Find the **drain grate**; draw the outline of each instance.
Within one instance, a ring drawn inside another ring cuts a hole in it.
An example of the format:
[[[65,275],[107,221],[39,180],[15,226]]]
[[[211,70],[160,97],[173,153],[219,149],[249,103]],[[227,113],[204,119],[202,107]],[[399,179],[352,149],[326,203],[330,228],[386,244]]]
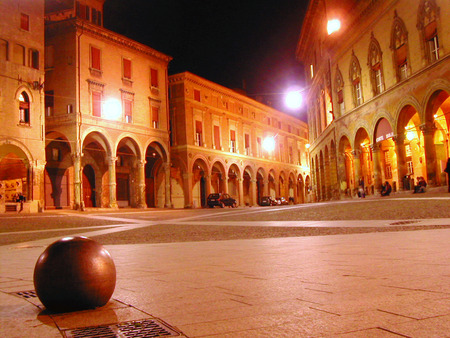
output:
[[[417,221],[408,220],[406,221],[399,221],[391,223],[389,224],[392,225],[403,225],[417,223]]]
[[[179,336],[180,334],[166,325],[159,322],[153,319],[144,319],[146,320],[133,321],[110,325],[106,325],[76,329],[65,331],[65,336],[68,338],[111,338],[115,337],[119,338],[152,337]]]
[[[18,296],[26,299],[33,298],[37,298],[37,294],[36,294],[35,290],[31,290],[27,291],[22,291],[11,293]]]

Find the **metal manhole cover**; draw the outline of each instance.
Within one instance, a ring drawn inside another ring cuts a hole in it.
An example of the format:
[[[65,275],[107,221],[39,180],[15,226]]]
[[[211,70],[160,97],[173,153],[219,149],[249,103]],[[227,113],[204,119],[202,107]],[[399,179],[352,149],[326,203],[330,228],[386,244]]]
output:
[[[22,291],[11,293],[18,296],[26,299],[33,298],[37,298],[37,294],[36,294],[35,290],[31,290],[27,291]]]
[[[408,220],[406,221],[399,221],[391,223],[389,224],[392,225],[403,225],[408,224],[417,223],[417,221]]]
[[[153,337],[177,336],[181,335],[172,328],[153,319],[144,319],[146,320],[133,321],[110,325],[106,325],[69,330],[65,331],[65,336],[68,338],[109,338],[118,337],[116,338]]]

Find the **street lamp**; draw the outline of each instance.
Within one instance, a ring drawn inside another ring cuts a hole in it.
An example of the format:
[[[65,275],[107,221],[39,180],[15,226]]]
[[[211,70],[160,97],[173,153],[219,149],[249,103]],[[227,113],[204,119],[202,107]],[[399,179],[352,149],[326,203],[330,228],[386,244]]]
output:
[[[340,20],[336,19],[332,19],[327,22],[327,29],[328,35],[330,35],[335,32],[339,30],[341,26]]]

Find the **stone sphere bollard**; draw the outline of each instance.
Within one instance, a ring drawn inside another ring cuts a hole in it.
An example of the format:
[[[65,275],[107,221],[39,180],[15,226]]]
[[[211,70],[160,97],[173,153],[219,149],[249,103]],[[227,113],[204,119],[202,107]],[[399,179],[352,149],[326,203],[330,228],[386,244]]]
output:
[[[64,312],[91,309],[105,305],[111,297],[115,289],[116,277],[115,265],[108,251],[99,243],[86,237],[77,236],[63,238],[49,245],[37,260],[34,271],[34,282],[36,294],[47,309],[57,312]]]

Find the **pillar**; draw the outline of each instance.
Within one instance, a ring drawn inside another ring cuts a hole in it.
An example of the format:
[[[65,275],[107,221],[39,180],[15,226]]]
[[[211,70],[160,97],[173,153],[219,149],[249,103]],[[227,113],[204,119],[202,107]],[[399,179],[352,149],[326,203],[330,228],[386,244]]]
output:
[[[171,176],[170,178],[171,173],[170,168],[171,170],[171,165],[170,163],[166,163],[164,164],[165,178],[165,202],[164,207],[167,208],[172,208],[171,195]]]
[[[138,163],[138,181],[139,179],[138,186],[138,208],[147,208],[146,199],[146,194],[145,173],[145,168],[146,160],[139,160]]]
[[[375,195],[380,195],[381,193],[382,177],[381,154],[381,150],[378,144],[372,144],[371,146],[373,158],[373,162],[374,182],[374,191]]]
[[[399,134],[394,137],[396,154],[397,156],[397,167],[398,175],[399,189],[401,190],[405,190],[404,182],[404,178],[407,174],[406,155],[406,151],[404,143],[405,139],[405,135],[403,134]]]
[[[256,206],[258,205],[257,186],[257,180],[251,178],[250,183],[251,181],[250,186],[252,196],[251,205]]]
[[[426,125],[421,125],[420,128],[422,131],[424,138],[425,158],[427,173],[427,184],[430,186],[435,186],[437,183],[436,178],[437,168],[437,164],[436,151],[434,141],[434,135],[436,130],[436,126]]]
[[[108,207],[111,208],[118,208],[118,206],[116,198],[116,165],[117,157],[112,157],[112,156],[108,158],[108,162],[109,184],[109,203]]]
[[[73,154],[72,155],[72,159],[74,167],[74,196],[73,209],[78,210],[83,210],[84,208],[84,201],[82,197],[82,180],[81,163],[82,153],[78,152]]]
[[[185,202],[185,208],[192,208],[193,206],[193,200],[192,185],[192,181],[193,173],[185,173],[182,175],[183,179],[184,192]]]
[[[238,182],[239,201],[239,204],[243,206],[245,205],[244,200],[244,194],[243,179],[241,178],[237,178]]]

